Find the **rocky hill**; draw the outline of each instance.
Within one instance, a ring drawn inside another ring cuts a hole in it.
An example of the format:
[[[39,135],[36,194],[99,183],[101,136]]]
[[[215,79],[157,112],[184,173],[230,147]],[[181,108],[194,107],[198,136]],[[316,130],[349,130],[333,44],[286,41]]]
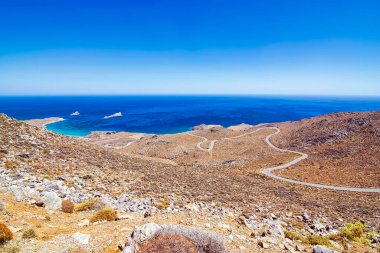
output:
[[[195,130],[193,136],[183,133],[142,138],[128,134],[115,134],[111,137],[96,133],[95,141],[83,138],[73,138],[53,133],[41,127],[32,126],[2,114],[0,120],[0,252],[45,252],[80,253],[84,252],[129,253],[160,252],[166,253],[189,252],[219,253],[224,252],[332,252],[328,248],[343,252],[375,252],[380,245],[379,233],[380,199],[377,193],[363,193],[341,192],[295,185],[268,177],[261,173],[264,168],[285,163],[294,158],[294,154],[286,154],[270,148],[264,140],[274,130],[269,128],[258,131],[259,127],[244,125],[233,129],[216,128]],[[311,159],[281,173],[290,177],[301,174],[305,176],[304,180],[319,180],[333,184],[352,183],[352,176],[333,175],[335,168],[348,168],[332,163],[341,160],[346,165],[363,164],[362,175],[372,188],[377,183],[375,164],[378,159],[378,131],[379,113],[329,115],[301,121],[277,124],[282,133],[275,138],[276,145],[309,153]],[[308,173],[317,167],[321,172],[324,166],[328,168],[320,178],[311,177]],[[216,145],[212,152],[203,152],[202,148],[207,150],[211,142]],[[368,157],[368,164],[360,155],[361,151]],[[334,166],[327,167],[326,160],[331,162]],[[359,161],[348,160],[351,155]],[[346,147],[355,143],[357,147]],[[197,146],[200,141],[205,146]],[[175,163],[163,163],[167,160]]]
[[[111,150],[92,145],[78,139],[56,134],[39,127],[35,127],[8,117],[4,114],[0,114],[0,159],[2,159],[6,168],[16,170],[23,169],[50,178],[58,178],[70,185],[81,188],[84,187],[86,182],[95,190],[105,193],[105,185],[108,193],[119,194],[126,191],[130,191],[129,186],[129,182],[138,180],[141,176],[138,171],[143,168],[148,170],[158,166],[140,159],[135,159],[118,154]]]

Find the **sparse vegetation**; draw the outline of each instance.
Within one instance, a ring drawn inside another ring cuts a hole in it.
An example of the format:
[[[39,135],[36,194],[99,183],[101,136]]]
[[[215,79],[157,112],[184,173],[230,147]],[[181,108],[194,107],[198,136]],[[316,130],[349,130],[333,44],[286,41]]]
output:
[[[104,208],[98,211],[91,217],[90,222],[93,223],[99,221],[114,221],[117,219],[117,215],[115,210],[114,210],[110,207],[109,206],[105,206]]]
[[[346,223],[345,227],[343,227],[339,233],[331,235],[330,238],[333,240],[342,241],[353,241],[366,245],[370,245],[370,243],[369,239],[371,239],[375,236],[374,233],[370,233],[366,234],[364,230],[367,226],[361,222],[359,221],[354,224],[352,223]]]
[[[10,230],[5,224],[0,222],[0,244],[3,244],[13,239],[13,234]]]
[[[74,209],[76,212],[87,211],[94,210],[98,210],[104,207],[105,206],[103,202],[100,199],[96,198],[92,198],[94,199],[90,199],[82,203],[76,205]]]
[[[286,238],[293,240],[300,240],[302,239],[299,233],[291,231],[285,230],[284,233]]]
[[[316,245],[320,245],[331,246],[330,238],[328,236],[314,235],[309,235],[305,237],[300,240],[305,244]]]
[[[14,161],[10,161],[9,160],[5,161],[5,167],[9,169],[12,169],[17,167],[18,165],[18,163]]]
[[[74,209],[74,205],[73,202],[72,202],[69,200],[64,199],[66,200],[62,200],[62,211],[66,213],[73,213]]]
[[[22,235],[23,240],[24,239],[28,239],[35,238],[37,237],[37,235],[34,229],[30,228],[30,229],[25,230]]]

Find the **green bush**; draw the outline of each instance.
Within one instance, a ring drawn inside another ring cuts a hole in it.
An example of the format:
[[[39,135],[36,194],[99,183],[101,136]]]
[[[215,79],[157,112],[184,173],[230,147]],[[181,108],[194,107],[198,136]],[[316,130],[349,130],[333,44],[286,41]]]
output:
[[[330,243],[330,238],[326,236],[316,235],[308,235],[307,237],[303,238],[302,237],[302,242],[305,244],[315,245],[319,245],[332,246],[331,241]]]
[[[286,238],[293,240],[301,240],[301,235],[300,237],[299,233],[286,230],[284,232]]]
[[[367,235],[364,230],[368,227],[360,221],[354,224],[352,223],[346,223],[344,228],[340,229],[342,230],[336,234],[331,235],[329,239],[336,240],[344,242],[342,241],[353,241],[366,245],[370,245],[370,241],[367,239],[372,239],[375,235],[374,233],[370,233]]]

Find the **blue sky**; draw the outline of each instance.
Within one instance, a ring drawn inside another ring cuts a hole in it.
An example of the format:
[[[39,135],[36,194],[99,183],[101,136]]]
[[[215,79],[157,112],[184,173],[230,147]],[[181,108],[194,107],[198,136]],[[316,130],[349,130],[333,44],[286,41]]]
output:
[[[219,0],[165,1],[106,1],[36,0],[32,1],[12,0],[0,0],[0,94],[8,95],[61,94],[300,94],[345,95],[380,95],[380,2],[376,0],[316,1],[293,0],[231,1]]]

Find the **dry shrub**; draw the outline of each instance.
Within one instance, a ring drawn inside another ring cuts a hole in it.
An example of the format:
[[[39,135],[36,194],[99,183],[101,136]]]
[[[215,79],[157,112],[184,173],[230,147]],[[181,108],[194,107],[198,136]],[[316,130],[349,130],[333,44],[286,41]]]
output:
[[[22,237],[24,239],[28,239],[35,238],[37,237],[36,233],[34,229],[27,229],[27,230],[23,232]]]
[[[156,234],[156,236],[165,235],[180,235],[186,237],[192,241],[195,245],[198,253],[226,253],[228,252],[224,242],[223,237],[216,234],[192,228],[187,228],[179,226],[171,225],[166,225],[161,228]]]
[[[10,230],[5,224],[0,222],[0,244],[3,244],[8,241],[12,239],[13,239],[13,234]]]
[[[91,217],[90,222],[93,223],[99,221],[114,221],[117,219],[117,215],[115,210],[108,206],[105,207],[97,212]]]
[[[106,205],[98,198],[93,198],[81,203],[76,205],[74,210],[77,212],[86,211],[94,210],[98,210],[104,207]]]
[[[74,209],[74,205],[73,202],[72,202],[69,200],[64,199],[66,200],[62,200],[62,211],[65,213],[73,213]]]
[[[160,235],[141,247],[137,253],[158,253],[156,252],[165,253],[198,253],[195,244],[191,240],[184,236],[180,235]]]

